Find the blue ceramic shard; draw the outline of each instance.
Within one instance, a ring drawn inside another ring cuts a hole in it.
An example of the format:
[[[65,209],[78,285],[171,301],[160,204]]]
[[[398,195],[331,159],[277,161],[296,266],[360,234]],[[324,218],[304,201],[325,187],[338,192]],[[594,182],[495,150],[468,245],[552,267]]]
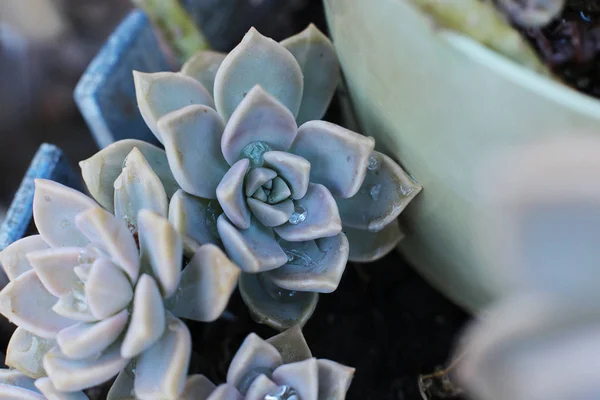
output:
[[[123,20],[88,67],[75,88],[74,98],[92,133],[97,144],[101,148],[121,139],[132,138],[157,143],[156,139],[146,125],[137,108],[132,71],[151,72],[165,71],[170,69],[167,57],[160,47],[159,42],[146,15],[140,10],[134,10]]]
[[[33,159],[15,195],[5,218],[0,228],[0,251],[15,241],[20,239],[27,233],[32,221],[32,210],[34,191],[34,180],[38,178],[50,179],[76,189],[81,190],[82,184],[80,179],[68,163],[63,153],[58,147],[48,144],[42,144]]]

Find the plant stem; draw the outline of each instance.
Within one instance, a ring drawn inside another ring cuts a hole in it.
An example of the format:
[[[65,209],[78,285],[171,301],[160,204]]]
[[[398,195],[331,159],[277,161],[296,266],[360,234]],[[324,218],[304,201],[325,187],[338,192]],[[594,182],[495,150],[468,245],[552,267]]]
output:
[[[198,51],[210,49],[210,45],[187,11],[183,7],[178,0],[131,0],[135,5],[145,11],[154,25],[158,30],[180,63],[183,63]]]

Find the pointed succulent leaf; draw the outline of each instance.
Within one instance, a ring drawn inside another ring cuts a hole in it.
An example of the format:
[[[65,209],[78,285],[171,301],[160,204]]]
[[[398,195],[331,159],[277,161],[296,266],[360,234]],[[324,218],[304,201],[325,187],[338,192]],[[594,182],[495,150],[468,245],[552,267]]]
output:
[[[277,203],[289,198],[291,195],[291,191],[289,187],[281,177],[276,177],[272,182],[272,188],[267,200],[270,203]]]
[[[99,206],[94,201],[80,192],[53,181],[42,179],[36,179],[33,203],[33,215],[37,229],[44,241],[52,247],[83,246],[90,242],[81,233],[77,228],[74,221],[76,215],[85,210]]]
[[[319,388],[318,399],[340,400],[344,400],[354,374],[355,370],[354,368],[348,367],[333,361],[324,359],[317,360],[318,366],[318,374]]]
[[[43,366],[43,358],[46,353],[56,345],[55,340],[36,336],[22,328],[18,327],[11,336],[6,352],[5,364],[10,367],[18,370],[24,373],[28,376],[35,379],[46,375]]]
[[[150,210],[166,217],[168,208],[168,202],[165,190],[160,180],[142,154],[136,147],[127,156],[124,162],[124,166],[121,173],[114,183],[114,201],[115,217],[125,220],[131,232],[137,233],[137,218],[140,210]]]
[[[277,176],[276,172],[270,169],[266,168],[258,167],[250,170],[247,175],[245,185],[245,196],[251,196],[257,189],[266,184]]]
[[[231,295],[237,285],[237,280],[241,270],[227,257],[219,247],[210,244],[200,246],[182,273],[181,282],[175,295],[167,303],[167,308],[178,317],[207,322],[214,321],[223,313]]]
[[[340,78],[340,67],[333,44],[314,24],[310,24],[306,29],[298,34],[284,40],[280,43],[293,54],[300,66],[304,77],[304,84],[302,100],[296,121],[301,124],[310,120],[320,120],[324,115],[333,97]]]
[[[231,361],[227,374],[227,382],[237,387],[240,391],[245,392],[254,379],[260,374],[265,372],[269,374],[283,363],[281,356],[275,347],[264,340],[254,333],[252,333],[247,336]]]
[[[304,158],[311,164],[311,182],[325,185],[334,196],[345,198],[354,196],[362,185],[367,169],[369,157],[373,151],[375,140],[370,137],[366,137],[337,125],[324,121],[310,121],[299,127],[298,134],[295,141],[289,151]]]
[[[206,400],[215,389],[216,385],[203,375],[196,374],[188,377],[185,386],[184,390],[180,397],[181,400]]]
[[[292,292],[277,287],[263,274],[249,274],[243,273],[239,280],[239,284],[240,292],[245,303],[249,308],[252,315],[255,320],[260,323],[264,323],[278,330],[285,330],[296,324],[304,325],[311,316],[315,309],[318,299],[318,294],[313,292]]]
[[[97,202],[110,212],[114,212],[114,182],[121,173],[126,156],[136,147],[143,155],[161,181],[169,199],[179,188],[174,178],[169,166],[165,151],[153,145],[143,141],[134,139],[126,139],[111,144],[91,157],[79,163],[88,191]]]
[[[127,364],[129,360],[121,357],[120,352],[120,343],[115,343],[99,355],[95,355],[89,358],[81,360],[74,360],[64,355],[56,348],[47,353],[44,359],[44,367],[56,389],[62,391],[71,392],[85,389],[98,385],[107,381],[118,374]]]
[[[144,399],[166,398],[171,399],[180,399],[180,395],[184,391],[191,354],[191,336],[188,329],[184,323],[170,314],[167,318],[167,327],[163,336],[151,347],[138,357],[136,365],[135,392],[138,397]]]
[[[275,270],[266,272],[273,283],[282,288],[289,290],[306,291],[322,293],[330,293],[336,290],[346,266],[350,249],[348,241],[343,232],[335,236],[304,242],[290,242],[280,241],[279,243],[288,256],[289,261],[283,266]]]
[[[404,235],[401,231],[397,219],[388,224],[381,231],[375,232],[347,227],[343,228],[350,244],[350,250],[348,258],[350,261],[363,263],[372,262],[381,258],[391,252],[404,237]]]
[[[252,198],[248,198],[247,203],[256,219],[265,226],[269,227],[273,227],[281,225],[287,222],[294,211],[294,203],[289,199],[273,204],[269,204]]]
[[[296,200],[305,196],[308,189],[310,178],[310,163],[305,159],[294,154],[278,151],[270,151],[263,154],[264,165],[276,171],[280,177],[284,179],[288,186],[291,192],[291,197]]]
[[[121,349],[121,355],[125,358],[132,358],[136,356],[152,346],[165,332],[166,324],[165,312],[162,298],[158,287],[154,279],[148,275],[144,274],[140,278],[135,290],[131,319],[129,326],[125,335]]]
[[[303,78],[301,69],[293,55],[282,46],[271,39],[262,35],[252,27],[242,40],[240,44],[231,51],[223,61],[215,77],[214,91],[215,101],[218,113],[228,119],[246,95],[255,85],[260,85],[286,107],[295,116],[298,112],[301,103],[303,87]]]
[[[217,199],[225,214],[234,225],[241,229],[248,229],[250,225],[250,212],[245,200],[243,185],[246,172],[250,166],[248,159],[241,159],[233,165],[229,171],[225,175],[217,187],[216,192]]]
[[[107,395],[107,400],[136,400],[134,393],[134,382],[135,376],[131,366],[135,364],[135,359],[118,374],[109,391]]]
[[[109,254],[116,264],[124,270],[133,282],[137,279],[139,272],[138,252],[135,240],[124,221],[117,218],[108,212],[98,207],[83,212],[78,215],[75,220],[76,224],[81,232],[95,245]]]
[[[208,400],[241,400],[245,398],[241,395],[235,387],[229,384],[221,384],[215,389],[207,399]]]
[[[9,283],[0,293],[0,312],[11,322],[37,336],[45,338],[54,338],[58,332],[62,329],[71,325],[76,322],[63,317],[55,313],[52,308],[57,299],[46,290],[39,278],[33,269],[24,273]]]
[[[191,105],[168,114],[158,120],[158,126],[162,134],[164,144],[170,167],[176,180],[185,191],[194,195],[205,198],[215,198],[215,191],[218,184],[229,168],[221,152],[221,140],[224,128],[224,123],[222,119],[212,108],[202,105]]]
[[[140,229],[139,238],[141,253],[141,262],[145,265],[150,267],[155,278],[161,289],[162,296],[168,299],[175,291],[179,283],[181,268],[181,262],[183,255],[183,249],[181,237],[167,219],[151,211],[143,210],[139,213],[138,220]]]
[[[226,126],[222,137],[221,146],[222,152],[228,163],[232,165],[242,157],[252,156],[252,146],[257,143],[270,150],[288,150],[295,138],[297,131],[297,126],[293,115],[287,108],[260,86],[253,86],[231,116]],[[260,164],[260,158],[254,162]]]
[[[106,259],[97,259],[92,265],[88,279],[84,286],[85,295],[91,312],[98,320],[106,318],[119,312],[128,306],[133,296],[133,290],[130,282],[122,270],[112,262]]]
[[[286,385],[294,388],[298,394],[298,397],[304,400],[318,400],[319,381],[318,380],[318,363],[316,358],[310,358],[305,360],[283,365],[277,368],[273,373],[272,380],[279,385]]]
[[[46,400],[46,399],[35,386],[33,379],[18,371],[7,369],[0,369],[0,399],[5,400]]]
[[[99,320],[91,311],[87,300],[85,297],[83,285],[80,283],[58,298],[58,300],[52,308],[55,313],[66,318],[68,318],[78,322],[93,322]]]
[[[33,235],[17,240],[0,252],[0,268],[3,268],[9,280],[13,280],[25,272],[32,269],[32,268],[26,256],[28,253],[49,248],[48,244],[42,239],[41,235]]]
[[[27,254],[27,258],[41,281],[47,290],[54,296],[59,297],[67,293],[70,289],[74,287],[79,280],[73,270],[79,263],[79,259],[82,249],[78,247],[65,247],[63,248],[53,248],[42,250],[34,251]]]
[[[248,389],[245,395],[244,400],[264,400],[266,396],[279,387],[264,374],[260,374],[253,380]]]
[[[216,223],[218,217],[222,212],[217,200],[211,200],[199,198],[189,194],[180,189],[172,198],[169,207],[169,221],[175,228],[181,236],[187,236],[202,244],[221,244],[217,230]]]
[[[88,398],[82,391],[70,392],[66,392],[58,391],[54,386],[52,382],[49,377],[45,377],[36,380],[35,385],[46,398],[52,400],[88,400]]]
[[[243,230],[239,230],[229,221],[225,215],[221,215],[217,221],[217,228],[226,251],[231,260],[245,272],[254,273],[265,271],[279,267],[287,262],[287,257],[275,239],[272,229],[266,227],[254,220],[248,229]]]
[[[275,347],[281,355],[284,363],[285,364],[301,361],[311,358],[312,355],[307,343],[302,332],[302,327],[298,324],[266,340]]]
[[[320,184],[311,184],[305,196],[301,199],[295,201],[296,212],[304,214],[304,219],[296,223],[289,222],[283,225],[274,228],[275,232],[286,241],[291,241],[295,242],[312,240],[324,237],[334,236],[340,233],[342,229],[341,221],[335,200],[327,188]]]
[[[182,65],[181,73],[187,76],[189,76],[199,81],[209,92],[213,96],[214,83],[217,72],[222,62],[225,58],[227,54],[208,50],[203,50],[193,56]]]
[[[66,356],[73,359],[84,359],[99,354],[109,346],[114,343],[124,330],[129,318],[129,313],[126,309],[111,317],[95,323],[81,323],[73,325],[60,331],[57,336],[56,340],[61,351]]]
[[[384,154],[374,151],[370,157],[366,175],[362,185],[358,192],[352,197],[344,199],[337,199],[337,203],[344,226],[377,232],[381,230],[399,215],[410,202],[420,191],[421,187],[412,180],[401,167],[390,158]]]
[[[143,119],[159,141],[163,141],[161,132],[157,125],[157,121],[163,116],[171,112],[192,104],[199,104],[213,107],[213,102],[209,93],[200,82],[192,78],[179,73],[166,72],[150,73],[145,73],[133,71],[137,102]]]

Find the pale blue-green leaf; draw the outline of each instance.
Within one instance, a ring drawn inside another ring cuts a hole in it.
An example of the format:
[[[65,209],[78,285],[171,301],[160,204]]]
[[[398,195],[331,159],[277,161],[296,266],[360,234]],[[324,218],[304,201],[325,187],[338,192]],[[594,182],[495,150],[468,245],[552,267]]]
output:
[[[246,155],[244,150],[249,146],[255,143],[266,145],[271,150],[280,150],[285,151],[289,148],[297,134],[297,125],[291,112],[275,98],[264,90],[261,86],[253,86],[231,116],[225,128],[221,143],[222,154],[231,166],[238,160]]]
[[[99,320],[106,318],[119,312],[128,306],[133,296],[133,290],[130,282],[125,274],[119,267],[109,260],[100,258],[93,263],[87,280],[84,286],[85,297],[91,313]]]
[[[158,120],[158,125],[163,137],[163,141],[171,170],[178,183],[185,191],[194,195],[206,198],[215,198],[215,191],[218,184],[229,168],[221,152],[221,140],[224,128],[223,120],[212,108],[202,105],[191,105],[168,114]]]
[[[244,230],[239,230],[229,221],[225,215],[221,215],[218,219],[217,226],[222,241],[229,258],[245,272],[255,273],[272,269],[279,267],[287,262],[287,257],[275,239],[272,229],[264,226],[254,219],[249,228]]]
[[[0,293],[0,313],[11,322],[37,336],[50,339],[55,338],[57,333],[61,330],[75,323],[75,321],[65,318],[55,313],[52,309],[57,299],[47,291],[34,271],[30,270],[22,274],[7,285]]]
[[[383,257],[393,250],[400,241],[404,238],[404,234],[400,230],[397,219],[385,226],[380,232],[375,232],[347,227],[343,228],[350,244],[350,251],[348,259],[354,262],[366,263],[375,261]]]
[[[308,189],[310,178],[310,171],[311,165],[307,160],[299,156],[290,153],[278,151],[270,151],[263,154],[264,165],[276,171],[281,178],[285,180],[291,192],[291,197],[296,200],[304,197]]]
[[[140,229],[139,236],[139,240],[141,252],[141,263],[146,267],[150,267],[153,275],[160,287],[163,298],[168,298],[174,293],[178,286],[182,267],[183,248],[181,236],[169,222],[167,219],[151,211],[143,210],[138,215],[138,221]]]
[[[346,366],[330,360],[324,359],[317,360],[318,366],[318,372],[319,388],[318,399],[339,400],[344,400],[349,387],[355,372],[354,368]]]
[[[237,351],[230,364],[227,374],[227,383],[232,384],[241,391],[245,392],[251,383],[253,379],[262,373],[271,373],[283,363],[281,356],[275,347],[264,340],[254,333],[250,333],[244,341]]]
[[[166,328],[166,322],[165,311],[162,298],[156,281],[148,275],[144,274],[140,277],[136,287],[131,316],[131,320],[126,332],[121,348],[121,356],[125,358],[131,358],[135,357],[149,348],[162,336]]]
[[[171,315],[167,316],[167,327],[164,334],[154,345],[139,356],[136,365],[136,375],[134,385],[136,396],[143,399],[179,399],[185,387],[192,347],[190,332],[184,323]]]
[[[280,177],[276,177],[272,182],[272,188],[270,193],[268,196],[267,201],[272,204],[280,202],[291,197],[291,191],[289,187],[285,181]]]
[[[63,354],[56,348],[47,353],[44,359],[44,367],[57,390],[71,392],[85,389],[102,384],[118,374],[128,364],[129,360],[121,357],[120,352],[120,344],[118,341],[100,354],[81,360],[73,360]]]
[[[46,375],[43,366],[43,358],[46,353],[56,345],[55,339],[48,339],[37,336],[18,326],[12,335],[6,350],[6,355],[5,364],[10,367],[16,369],[34,379],[42,377]]]
[[[38,231],[44,241],[52,247],[83,246],[90,242],[77,228],[75,224],[75,216],[81,212],[98,206],[94,201],[83,194],[75,190],[54,181],[42,179],[35,179],[35,189],[33,201],[33,216]]]
[[[174,315],[183,318],[206,322],[214,321],[223,313],[231,295],[237,286],[237,280],[241,270],[227,257],[219,247],[211,244],[205,244],[198,249],[182,273],[181,281],[175,294],[167,301],[166,306]]]
[[[203,375],[196,374],[188,377],[186,383],[184,390],[180,397],[180,400],[206,400],[215,389],[216,385]]]
[[[272,170],[267,168],[258,167],[250,170],[247,175],[245,185],[245,192],[246,196],[250,196],[255,193],[256,190],[266,184],[277,176],[276,172]]]
[[[223,212],[216,199],[209,200],[193,196],[180,189],[172,198],[169,207],[169,221],[175,228],[181,236],[187,236],[202,244],[220,244],[220,241],[216,225],[218,216]]]
[[[168,72],[148,73],[133,71],[134,82],[138,107],[144,120],[150,129],[158,139],[162,142],[162,133],[158,127],[157,122],[161,117],[171,112],[193,104],[199,104],[213,107],[214,105],[211,95],[202,84],[193,78],[179,73]]]
[[[62,248],[53,248],[34,251],[27,254],[27,258],[45,288],[54,296],[59,297],[65,294],[76,285],[79,280],[73,269],[80,263],[79,258],[82,251],[81,247],[64,247]]]
[[[225,214],[234,225],[241,229],[248,229],[250,225],[250,211],[246,203],[243,189],[245,176],[250,164],[249,159],[241,159],[233,165],[229,171],[225,175],[217,187],[216,192],[217,199]]]
[[[208,400],[244,400],[243,396],[239,393],[235,387],[229,384],[221,384],[215,389],[207,399]]]
[[[129,318],[129,313],[126,309],[117,314],[101,321],[94,323],[81,323],[73,325],[60,331],[57,336],[56,340],[61,351],[64,355],[72,359],[83,359],[97,355],[104,351],[107,347],[114,343],[124,330]]]
[[[348,240],[343,232],[335,236],[304,242],[288,242],[280,241],[281,246],[288,256],[289,261],[284,266],[266,273],[276,285],[287,290],[306,291],[324,293],[330,293],[336,290],[346,266],[350,249]]]
[[[314,183],[320,183],[326,186],[334,196],[344,198],[351,197],[357,193],[363,182],[367,170],[369,157],[373,150],[375,142],[373,138],[364,136],[326,121],[309,121],[299,127],[297,137],[291,148],[290,152],[305,158],[311,165],[310,181]]]
[[[247,203],[256,219],[265,226],[270,227],[275,227],[283,224],[287,222],[294,211],[294,203],[289,199],[281,201],[275,204],[269,204],[252,198],[248,198]]]
[[[324,115],[332,99],[340,79],[340,65],[333,44],[314,24],[310,24],[305,30],[282,41],[281,45],[291,52],[301,67],[304,78],[304,86],[302,100],[298,114],[296,118],[299,124],[312,120],[320,120]]]
[[[110,212],[114,212],[114,182],[121,173],[126,156],[136,147],[143,155],[161,181],[169,198],[180,188],[174,178],[169,166],[165,151],[153,145],[143,141],[134,139],[125,139],[111,144],[98,152],[91,157],[79,163],[85,183],[89,192],[96,201]]]
[[[71,288],[68,292],[61,296],[51,309],[59,315],[73,320],[79,322],[92,322],[100,320],[91,311],[87,300],[85,297],[83,285],[84,284],[78,283],[75,287]]]
[[[354,196],[345,199],[341,198],[337,199],[337,203],[344,226],[373,231],[379,231],[396,218],[420,191],[422,188],[412,180],[404,170],[389,157],[375,150],[370,156],[366,176],[360,189]]]
[[[265,374],[260,374],[253,380],[244,396],[244,400],[264,400],[267,395],[278,387],[275,383],[270,380]]]
[[[217,110],[226,120],[230,117],[238,105],[252,88],[257,85],[261,85],[264,89],[291,111],[294,116],[297,114],[301,103],[303,87],[303,79],[302,70],[292,54],[282,46],[273,40],[262,35],[252,27],[242,40],[240,44],[231,51],[223,61],[215,77],[214,93]]]
[[[49,248],[40,235],[33,235],[21,239],[14,242],[0,252],[0,264],[9,279],[13,280],[25,272],[32,269],[32,268],[26,256],[29,253],[37,250],[41,250]]]
[[[274,228],[275,232],[286,241],[298,242],[312,240],[320,238],[334,236],[340,233],[342,229],[342,225],[341,221],[335,200],[327,188],[320,184],[311,184],[305,196],[301,199],[295,201],[296,212],[299,212],[305,216],[301,222],[295,224],[290,222]]]
[[[35,385],[44,395],[47,399],[52,400],[88,400],[88,397],[81,391],[72,392],[68,392],[58,391],[54,386],[50,378],[45,377],[36,380]]]
[[[249,308],[252,315],[255,320],[260,323],[264,323],[275,329],[282,330],[287,329],[296,324],[304,325],[315,310],[318,299],[318,294],[313,292],[293,292],[278,288],[272,283],[268,281],[268,277],[263,277],[262,274],[249,274],[243,273],[240,278],[239,283],[240,292],[245,303]]]
[[[123,168],[121,173],[114,182],[114,202],[115,216],[124,220],[132,233],[138,232],[137,221],[138,214],[140,210],[150,210],[166,217],[168,209],[168,202],[165,190],[160,180],[138,148],[134,148],[125,159]]]
[[[201,50],[184,63],[181,70],[183,74],[191,77],[199,81],[209,92],[213,96],[215,77],[220,66],[227,54],[208,50]]]
[[[272,378],[275,383],[279,385],[286,385],[294,388],[298,394],[298,397],[304,400],[318,400],[318,364],[316,358],[310,358],[305,360],[283,365],[277,368],[273,373]]]
[[[3,400],[46,400],[44,396],[39,391],[35,386],[33,379],[18,371],[9,369],[0,369],[0,397]]]

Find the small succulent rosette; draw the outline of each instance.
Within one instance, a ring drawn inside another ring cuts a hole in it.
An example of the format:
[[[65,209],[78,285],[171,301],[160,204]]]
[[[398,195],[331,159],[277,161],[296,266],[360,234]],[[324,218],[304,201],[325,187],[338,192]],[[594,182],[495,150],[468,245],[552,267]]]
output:
[[[180,400],[344,400],[354,374],[354,369],[330,360],[313,358],[304,338],[300,326],[297,325],[265,341],[255,334],[248,335],[234,357],[228,370],[226,383],[216,386],[203,375],[191,375]],[[131,386],[125,379],[114,385],[109,396],[109,400],[125,398]]]
[[[184,388],[191,351],[191,338],[187,327],[178,317],[211,322],[222,313],[237,282],[240,271],[217,246],[210,244],[195,247],[183,271],[184,247],[182,238],[164,216],[167,210],[151,205],[167,207],[166,195],[147,198],[147,188],[160,180],[140,176],[152,172],[139,150],[135,147],[127,156],[114,197],[114,208],[123,218],[116,217],[84,194],[52,181],[36,179],[32,213],[39,234],[19,240],[0,253],[0,261],[11,282],[0,293],[0,313],[18,326],[9,343],[5,364],[32,379],[48,376],[51,380],[36,381],[37,389],[69,393],[81,397],[78,391],[103,383],[118,374],[129,365],[136,364],[134,394],[140,399],[178,399]]]
[[[401,238],[396,218],[421,188],[389,157],[374,150],[374,139],[321,120],[334,94],[340,75],[338,62],[331,42],[312,25],[301,33],[278,43],[251,29],[239,45],[228,54],[201,52],[184,65],[182,72],[134,73],[138,105],[147,125],[164,146],[173,177],[184,192],[173,206],[186,224],[184,234],[202,242],[209,241],[221,243],[228,255],[244,272],[240,279],[240,289],[244,300],[258,320],[280,329],[306,321],[314,310],[319,293],[329,293],[337,288],[348,259],[358,261],[372,261],[390,252]]]

